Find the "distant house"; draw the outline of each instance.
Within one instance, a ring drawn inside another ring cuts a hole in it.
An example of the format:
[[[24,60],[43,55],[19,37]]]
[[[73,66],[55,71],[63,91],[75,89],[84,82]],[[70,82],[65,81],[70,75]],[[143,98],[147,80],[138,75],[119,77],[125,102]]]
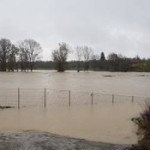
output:
[[[143,64],[144,63],[140,60],[132,60],[131,63],[131,67],[134,67],[132,68],[137,67]]]

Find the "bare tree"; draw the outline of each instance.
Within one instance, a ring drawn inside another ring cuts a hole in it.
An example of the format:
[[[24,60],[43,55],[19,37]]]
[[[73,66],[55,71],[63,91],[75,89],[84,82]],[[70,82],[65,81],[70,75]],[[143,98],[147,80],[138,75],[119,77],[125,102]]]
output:
[[[100,56],[96,54],[95,54],[91,56],[91,60],[99,60],[100,58]]]
[[[29,67],[31,71],[31,73],[34,67],[35,61],[39,59],[40,54],[42,51],[42,49],[39,43],[32,39],[27,39],[25,40],[21,42],[20,41],[19,47],[20,51],[19,55],[20,54],[21,67],[24,71],[25,68],[25,70]]]
[[[13,44],[12,44],[10,53],[8,57],[8,61],[7,65],[8,71],[14,71],[14,70],[16,67],[16,56],[18,55],[18,51],[19,51],[17,47]]]
[[[86,46],[83,47],[83,51],[84,65],[84,71],[87,70],[89,70],[89,61],[93,55],[93,51],[90,47]]]
[[[119,58],[118,54],[114,53],[112,53],[108,55],[108,60],[115,61],[119,59]]]
[[[28,54],[25,43],[26,42],[23,41],[19,42],[19,47],[18,45],[19,49],[19,55],[18,62],[20,66],[21,71],[27,71],[29,68],[29,64],[28,66],[29,62],[29,59]]]
[[[77,71],[80,72],[80,64],[83,54],[83,47],[79,46],[78,45],[75,49],[77,60]]]
[[[6,39],[1,39],[0,42],[0,70],[2,71],[6,71],[7,67],[7,63],[9,56],[11,52],[12,45],[10,40]]]
[[[65,66],[69,52],[69,48],[67,44],[65,43],[59,43],[59,48],[53,51],[52,54],[53,61],[56,63],[57,71],[60,72],[64,72],[65,70]]]
[[[90,65],[92,70],[98,70],[99,68],[99,62],[100,56],[96,54],[92,55],[91,58]]]

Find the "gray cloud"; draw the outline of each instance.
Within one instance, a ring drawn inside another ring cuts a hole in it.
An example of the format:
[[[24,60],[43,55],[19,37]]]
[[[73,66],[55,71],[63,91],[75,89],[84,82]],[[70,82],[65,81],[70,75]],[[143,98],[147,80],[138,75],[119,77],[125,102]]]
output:
[[[73,47],[77,45],[88,45],[93,48],[95,53],[100,54],[101,51],[104,51],[107,55],[111,52],[121,53],[122,54],[130,57],[134,57],[135,55],[139,55],[142,57],[150,57],[150,14],[150,9],[149,11],[150,4],[150,0],[81,0],[12,0],[14,1],[6,0],[0,0],[0,38],[10,38],[14,43],[25,38],[32,38],[36,40],[40,43],[43,48],[43,58],[46,59],[50,58],[51,52],[57,45],[58,42],[66,42]]]

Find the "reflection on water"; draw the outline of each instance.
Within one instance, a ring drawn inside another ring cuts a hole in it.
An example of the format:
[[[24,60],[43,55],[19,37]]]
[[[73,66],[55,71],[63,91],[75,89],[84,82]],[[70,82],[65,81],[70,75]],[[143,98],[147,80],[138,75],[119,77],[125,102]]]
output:
[[[96,141],[100,141],[114,143],[118,143],[131,144],[136,143],[137,139],[135,132],[137,131],[134,125],[131,121],[131,117],[137,116],[141,108],[139,103],[132,104],[131,101],[125,102],[119,102],[112,104],[111,102],[107,103],[102,102],[101,104],[90,106],[92,105],[74,105],[70,107],[66,105],[53,105],[46,108],[47,109],[41,108],[35,108],[30,107],[26,108],[22,108],[19,110],[15,109],[3,110],[0,111],[0,121],[1,119],[0,130],[2,132],[16,132],[24,130],[36,130],[49,132],[64,135],[92,140]]]

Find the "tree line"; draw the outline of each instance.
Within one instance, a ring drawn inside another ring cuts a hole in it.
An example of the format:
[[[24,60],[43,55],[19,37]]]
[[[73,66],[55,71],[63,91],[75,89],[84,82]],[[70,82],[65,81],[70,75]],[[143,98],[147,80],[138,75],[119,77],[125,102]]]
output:
[[[94,54],[94,53],[93,49],[88,46],[78,46],[73,49],[67,44],[65,43],[60,43],[58,44],[58,48],[52,51],[51,55],[52,57],[52,61],[41,61],[40,58],[42,50],[42,48],[40,44],[36,41],[32,39],[26,39],[22,41],[20,41],[16,44],[14,44],[8,39],[0,39],[0,71],[15,71],[13,70],[20,71],[18,70],[25,71],[31,71],[31,73],[33,69],[55,69],[59,72],[62,72],[66,70],[77,70],[77,72],[84,71],[92,70],[97,71],[145,71],[149,72],[150,70],[150,59],[141,59],[141,58],[137,56],[133,58],[129,58],[121,55],[122,54],[111,53],[106,57],[103,51],[99,54]],[[69,54],[73,52],[71,51],[74,51],[76,60],[72,61],[68,61],[67,62]]]
[[[87,46],[78,46],[74,48],[75,53],[76,57],[76,61],[71,61],[67,62],[67,58],[70,51],[69,47],[66,43],[63,43],[59,44],[59,46],[60,47],[52,52],[53,62],[51,62],[51,64],[54,63],[55,67],[56,70],[60,72],[65,71],[63,70],[68,69],[77,70],[79,73],[81,70],[86,71],[90,70],[99,71],[125,71],[123,72],[132,71],[144,71],[149,72],[150,70],[150,59],[141,59],[141,58],[137,56],[133,58],[129,58],[121,55],[122,54],[110,53],[106,59],[104,52],[102,52],[98,55],[95,55],[93,49]]]
[[[18,72],[19,68],[21,71],[28,71],[28,70],[32,71],[34,67],[35,63],[39,58],[40,54],[42,50],[42,49],[39,43],[32,39],[26,39],[22,41],[18,42],[18,44],[14,44],[8,39],[1,39],[0,42],[0,71],[12,71],[17,70]]]

